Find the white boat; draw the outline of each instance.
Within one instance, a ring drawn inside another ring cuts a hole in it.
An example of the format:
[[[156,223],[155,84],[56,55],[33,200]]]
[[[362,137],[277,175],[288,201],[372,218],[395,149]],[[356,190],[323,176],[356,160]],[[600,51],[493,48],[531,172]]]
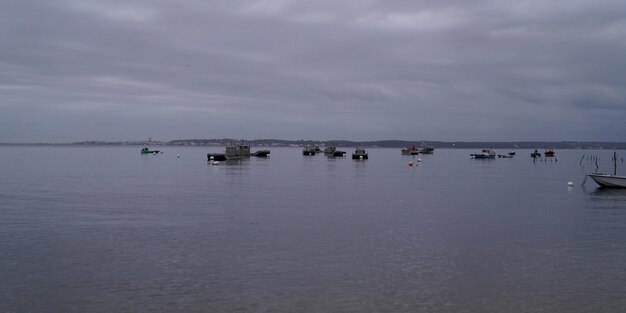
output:
[[[614,169],[614,175],[607,174],[597,173],[588,174],[587,176],[592,178],[596,183],[602,187],[613,188],[626,188],[626,176],[620,176],[616,175],[617,173],[617,154],[615,151],[613,155]]]
[[[607,174],[597,173],[588,174],[588,176],[592,178],[597,184],[603,187],[616,188],[626,188],[626,176],[620,176]]]

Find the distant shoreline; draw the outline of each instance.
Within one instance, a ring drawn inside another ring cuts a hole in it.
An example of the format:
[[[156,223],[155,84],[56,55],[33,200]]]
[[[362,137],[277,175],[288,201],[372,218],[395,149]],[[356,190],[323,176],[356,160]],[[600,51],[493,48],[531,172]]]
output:
[[[605,149],[622,150],[626,149],[626,142],[569,141],[523,141],[501,142],[430,141],[426,140],[422,141],[394,140],[365,141],[331,140],[324,141],[318,140],[291,140],[269,139],[255,139],[253,140],[244,140],[249,146],[272,147],[301,147],[305,145],[312,145],[346,147],[364,147],[373,148],[377,147],[386,148],[399,148],[424,145],[431,146],[437,149],[450,148],[481,148],[514,149],[543,149],[547,148],[560,149]],[[100,141],[89,141],[66,143],[0,143],[0,146],[197,146],[204,147],[233,145],[241,141],[240,139],[183,139],[185,140],[161,141],[118,141],[114,142]]]

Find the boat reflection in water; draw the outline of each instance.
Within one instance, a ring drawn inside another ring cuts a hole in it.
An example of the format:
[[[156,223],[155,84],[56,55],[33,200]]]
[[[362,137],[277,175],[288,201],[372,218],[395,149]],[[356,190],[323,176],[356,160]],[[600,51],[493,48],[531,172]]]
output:
[[[626,189],[622,188],[608,188],[598,187],[593,191],[589,193],[589,198],[590,204],[589,208],[596,209],[608,209],[612,210],[617,209],[623,210],[626,209]]]

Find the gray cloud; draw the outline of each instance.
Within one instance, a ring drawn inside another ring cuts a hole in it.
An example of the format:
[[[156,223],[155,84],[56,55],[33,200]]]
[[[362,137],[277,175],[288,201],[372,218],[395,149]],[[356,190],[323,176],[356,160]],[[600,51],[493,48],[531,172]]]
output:
[[[50,141],[203,138],[207,137],[313,139],[552,140],[623,140],[626,129],[626,58],[626,5],[613,1],[350,1],[292,1],[282,0],[232,1],[118,1],[72,0],[48,2],[23,0],[6,0],[0,13],[0,142],[24,141],[29,142]]]

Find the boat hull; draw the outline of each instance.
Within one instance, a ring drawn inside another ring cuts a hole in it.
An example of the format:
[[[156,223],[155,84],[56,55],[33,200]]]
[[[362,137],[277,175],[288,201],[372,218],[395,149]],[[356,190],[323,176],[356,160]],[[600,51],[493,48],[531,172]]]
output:
[[[588,174],[588,176],[592,178],[597,184],[603,187],[612,188],[626,188],[626,176],[620,176],[604,174],[595,173],[593,174]]]
[[[401,154],[404,155],[419,155],[419,151],[415,148],[414,147],[412,148],[405,148],[401,149]]]
[[[362,160],[368,159],[368,155],[367,154],[363,155],[352,154],[352,158],[353,160],[357,160],[364,159]]]
[[[149,150],[149,148],[145,147],[143,149],[142,148],[140,152],[142,155],[153,154],[157,154],[161,152],[158,150]]]
[[[323,153],[328,157],[341,157],[345,156],[345,152],[343,151],[335,151],[331,153]]]
[[[496,155],[496,154],[493,150],[489,149],[483,149],[481,153],[470,154],[471,157],[475,159],[495,159]]]
[[[226,155],[222,153],[211,153],[207,154],[207,160],[210,161],[226,161],[227,159]]]
[[[253,153],[253,156],[258,157],[268,157],[270,153],[270,151],[268,150],[260,150]]]

